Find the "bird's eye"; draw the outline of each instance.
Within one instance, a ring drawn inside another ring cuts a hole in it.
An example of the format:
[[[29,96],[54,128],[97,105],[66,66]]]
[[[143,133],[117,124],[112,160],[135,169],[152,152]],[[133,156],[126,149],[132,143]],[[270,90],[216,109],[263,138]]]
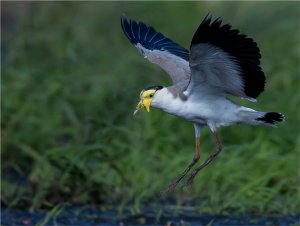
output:
[[[153,96],[153,94],[150,94],[149,97],[152,98]]]

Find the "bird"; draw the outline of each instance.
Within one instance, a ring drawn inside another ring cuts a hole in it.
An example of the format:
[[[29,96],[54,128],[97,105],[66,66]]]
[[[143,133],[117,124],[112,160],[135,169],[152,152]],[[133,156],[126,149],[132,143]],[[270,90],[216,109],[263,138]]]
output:
[[[238,124],[246,124],[256,126],[267,126],[276,127],[277,123],[284,121],[284,114],[277,112],[261,112],[235,103],[228,97],[233,96],[255,102],[258,96],[264,91],[265,83],[265,76],[260,64],[261,54],[256,42],[228,24],[224,24],[221,16],[212,21],[212,14],[208,13],[198,27],[192,38],[189,50],[181,46],[142,21],[138,22],[123,15],[121,19],[121,26],[124,33],[127,38],[147,60],[163,69],[169,76],[172,82],[171,86],[154,85],[147,87],[140,92],[140,100],[135,110],[134,115],[141,109],[145,108],[148,113],[151,107],[160,109],[172,115],[176,116],[193,124],[195,132],[195,153],[190,164],[186,168],[167,188],[160,192],[164,196],[175,189],[180,181],[192,170],[184,186],[190,185],[199,171],[211,163],[221,151],[222,147],[218,133],[218,128]],[[200,158],[200,134],[206,126],[212,133],[216,147],[207,159],[199,166],[193,169]]]

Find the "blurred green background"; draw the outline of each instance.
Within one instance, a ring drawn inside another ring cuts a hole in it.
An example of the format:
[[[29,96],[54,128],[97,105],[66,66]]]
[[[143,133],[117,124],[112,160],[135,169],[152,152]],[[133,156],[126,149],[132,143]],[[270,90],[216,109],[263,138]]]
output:
[[[154,84],[169,85],[169,79],[161,69],[143,59],[122,33],[120,19],[122,14],[145,22],[183,46],[188,48],[194,32],[206,14],[211,11],[214,17],[222,16],[225,23],[229,23],[254,39],[260,48],[262,56],[262,66],[267,78],[265,91],[259,98],[257,103],[234,99],[239,103],[259,110],[284,112],[287,121],[274,128],[239,125],[220,129],[220,137],[223,144],[223,151],[211,165],[197,175],[189,192],[177,190],[172,196],[180,203],[190,200],[198,200],[196,206],[200,213],[224,214],[232,211],[243,214],[275,214],[288,215],[297,214],[299,209],[299,23],[299,2],[184,2],[1,2],[2,22],[1,48],[2,78],[2,106],[1,197],[2,203],[14,207],[30,207],[35,208],[55,206],[59,203],[92,203],[96,204],[115,203],[122,204],[130,202],[137,204],[149,201],[158,202],[157,194],[171,182],[190,162],[194,153],[194,128],[191,124],[155,109],[149,113],[141,112],[135,119],[132,114],[143,88]],[[202,137],[202,162],[215,147],[209,130],[204,130]]]

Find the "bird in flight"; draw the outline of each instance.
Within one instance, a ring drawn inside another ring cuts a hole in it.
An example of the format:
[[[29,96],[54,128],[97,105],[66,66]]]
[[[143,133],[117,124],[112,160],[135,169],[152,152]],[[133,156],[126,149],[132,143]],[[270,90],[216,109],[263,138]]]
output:
[[[164,195],[176,188],[178,184],[200,159],[200,135],[203,128],[207,126],[212,132],[216,146],[215,150],[201,165],[194,169],[184,185],[190,185],[198,172],[212,162],[221,151],[221,144],[217,131],[219,127],[240,123],[255,125],[275,126],[276,122],[281,122],[284,118],[283,114],[276,112],[261,112],[242,106],[238,105],[227,98],[228,94],[253,101],[264,91],[265,77],[260,65],[260,51],[253,39],[241,34],[238,29],[232,29],[228,23],[223,25],[220,17],[212,21],[212,16],[210,12],[203,20],[196,31],[192,39],[189,51],[146,24],[142,22],[137,22],[122,16],[121,25],[124,33],[129,40],[146,59],[162,68],[170,77],[173,85],[166,87],[157,84],[143,89],[140,94],[140,100],[134,114],[144,107],[148,113],[151,107],[157,108],[188,121],[194,124],[196,145],[194,157],[188,167],[160,194]]]

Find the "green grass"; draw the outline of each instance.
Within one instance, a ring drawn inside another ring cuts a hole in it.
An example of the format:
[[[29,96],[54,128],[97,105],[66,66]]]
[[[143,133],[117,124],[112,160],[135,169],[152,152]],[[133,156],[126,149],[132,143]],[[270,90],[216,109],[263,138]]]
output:
[[[155,84],[169,85],[168,80],[163,71],[142,58],[123,35],[120,25],[120,17],[123,13],[138,20],[142,20],[187,48],[194,32],[205,15],[211,11],[215,17],[222,16],[224,20],[256,40],[262,52],[262,66],[268,79],[265,91],[255,103],[234,99],[240,103],[259,110],[284,112],[287,121],[276,128],[255,127],[240,125],[220,129],[220,137],[223,144],[223,151],[217,159],[197,176],[189,194],[175,193],[179,204],[187,200],[201,199],[196,208],[202,213],[226,214],[232,211],[238,214],[269,214],[290,215],[299,213],[299,92],[299,3],[259,2],[248,3],[192,2],[185,3],[175,2],[109,2],[75,3],[65,2],[14,3],[2,2],[2,39],[2,106],[1,199],[10,206],[52,207],[59,203],[125,203],[132,200],[137,206],[145,200],[156,200],[157,194],[189,164],[194,154],[194,130],[191,124],[152,108],[151,113],[141,112],[135,119],[132,114],[142,89],[147,86]],[[210,130],[204,130],[202,137],[202,161],[210,154],[214,146]],[[20,184],[14,179],[8,179],[12,173],[21,178],[27,178],[28,183]]]

